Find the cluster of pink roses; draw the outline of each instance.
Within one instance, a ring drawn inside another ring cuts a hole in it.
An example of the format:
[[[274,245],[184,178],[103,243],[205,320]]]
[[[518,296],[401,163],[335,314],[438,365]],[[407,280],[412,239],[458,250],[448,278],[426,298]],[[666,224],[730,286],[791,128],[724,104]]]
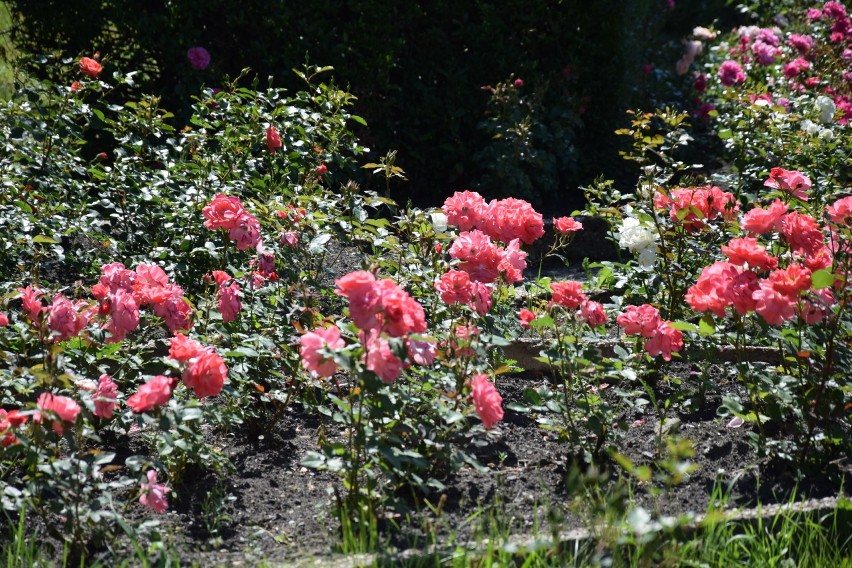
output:
[[[255,216],[245,210],[239,198],[235,196],[229,196],[222,194],[218,194],[202,209],[202,213],[205,218],[204,226],[210,230],[221,229],[228,231],[229,238],[236,243],[238,249],[244,251],[250,249],[256,249],[262,242],[260,224]]]
[[[681,351],[683,344],[683,337],[681,331],[671,326],[671,322],[662,320],[658,310],[649,304],[644,304],[639,306],[628,306],[623,313],[616,317],[616,322],[627,335],[637,335],[646,338],[644,349],[652,356],[662,355],[666,361],[670,361],[672,353]]]
[[[752,235],[732,240],[720,250],[729,258],[705,267],[697,281],[688,291],[685,298],[688,304],[697,311],[711,311],[719,317],[726,317],[726,308],[731,307],[741,316],[754,311],[771,325],[779,325],[794,318],[798,314],[804,322],[811,324],[822,321],[835,300],[831,287],[813,288],[812,272],[831,269],[839,240],[835,232],[839,228],[848,229],[852,214],[852,197],[844,197],[826,208],[826,215],[834,226],[827,229],[830,237],[827,243],[826,232],[812,216],[788,210],[788,206],[776,199],[767,209],[756,207],[744,215],[740,226]],[[792,258],[786,267],[779,268],[779,260],[758,243],[756,235],[769,235],[776,233],[789,250]],[[845,276],[836,274],[835,285],[845,285]],[[792,192],[798,189],[781,187]],[[808,199],[803,195],[799,199]]]
[[[391,279],[376,279],[372,272],[358,271],[348,274],[336,281],[336,293],[348,299],[350,316],[354,324],[361,330],[360,339],[365,351],[364,359],[367,369],[373,372],[386,383],[392,383],[411,362],[423,365],[430,365],[435,359],[435,344],[428,340],[411,338],[411,334],[420,334],[426,331],[425,313],[421,305]],[[300,339],[302,361],[304,368],[321,376],[330,376],[337,371],[337,365],[327,352],[342,348],[345,344],[337,327],[329,327],[304,334]],[[391,338],[401,338],[406,348],[404,355],[393,350]]]
[[[101,267],[102,275],[99,280],[92,288],[92,295],[99,302],[95,305],[83,300],[71,301],[61,294],[56,294],[50,306],[44,306],[40,300],[42,292],[31,287],[20,288],[23,310],[32,322],[40,326],[43,322],[41,314],[47,313],[46,322],[55,341],[63,341],[79,335],[94,317],[100,316],[109,318],[104,327],[111,334],[105,341],[114,342],[123,340],[127,334],[139,326],[140,306],[150,305],[157,316],[163,318],[171,331],[186,330],[191,326],[192,314],[191,306],[183,297],[183,290],[177,285],[169,284],[167,274],[156,265],[139,264],[134,272],[120,263],[111,263]]]
[[[680,188],[672,190],[668,196],[661,192],[657,192],[654,197],[654,207],[660,210],[668,208],[671,220],[676,223],[680,223],[689,231],[696,231],[704,228],[707,222],[715,219],[720,216],[725,219],[729,220],[734,218],[739,210],[739,205],[733,194],[726,192],[715,186],[703,186],[699,187]]]
[[[545,234],[542,215],[536,212],[527,201],[511,198],[496,200],[486,203],[483,197],[475,192],[463,191],[456,193],[445,201],[442,210],[447,216],[448,224],[458,227],[460,231],[480,230],[491,238],[508,244],[514,239],[519,239],[529,245]]]
[[[507,283],[521,282],[526,264],[527,253],[521,250],[521,242],[530,244],[544,234],[543,218],[528,202],[511,198],[487,203],[476,191],[457,192],[445,201],[442,210],[447,216],[447,223],[457,227],[462,231],[450,247],[449,256],[458,261],[457,270],[450,270],[435,283],[435,288],[440,294],[443,301],[449,304],[468,304],[479,314],[483,315],[489,311],[492,305],[491,284],[502,276]],[[505,248],[499,246],[496,240],[507,244]]]

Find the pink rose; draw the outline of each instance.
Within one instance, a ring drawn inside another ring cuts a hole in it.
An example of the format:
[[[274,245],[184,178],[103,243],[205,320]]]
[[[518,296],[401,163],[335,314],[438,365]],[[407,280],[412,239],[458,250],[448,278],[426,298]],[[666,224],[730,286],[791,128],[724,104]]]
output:
[[[393,353],[388,340],[383,337],[377,330],[372,330],[365,343],[366,352],[364,358],[366,363],[367,369],[373,372],[385,383],[393,383],[400,375],[404,366],[402,361]]]
[[[532,321],[536,320],[536,314],[528,309],[523,309],[518,313],[518,317],[521,327],[525,328],[529,328]]]
[[[472,289],[470,277],[466,272],[455,270],[451,270],[446,273],[435,283],[434,287],[440,294],[441,300],[447,304],[466,304],[471,300]]]
[[[268,151],[274,154],[279,147],[280,149],[283,145],[280,136],[279,132],[273,127],[269,126],[266,131],[266,140]]]
[[[162,375],[158,375],[153,377],[141,386],[136,393],[127,399],[127,405],[136,413],[146,412],[152,409],[166,404],[171,396],[173,385],[173,379]]]
[[[226,323],[235,320],[242,308],[240,297],[240,285],[233,281],[230,285],[221,285],[218,290],[219,304],[219,309],[222,316],[222,320]]]
[[[48,324],[51,330],[55,335],[54,340],[58,342],[77,336],[86,326],[88,322],[88,317],[87,312],[80,309],[87,304],[81,302],[73,303],[61,294],[57,294],[51,306],[48,310]]]
[[[344,347],[345,343],[341,336],[340,329],[334,326],[319,328],[300,337],[301,355],[303,365],[308,371],[313,372],[322,377],[331,377],[339,368],[333,359],[322,354],[322,350],[334,351]]]
[[[728,60],[721,65],[718,73],[721,83],[726,86],[731,86],[745,82],[746,76],[741,66],[736,61]]]
[[[179,362],[186,362],[195,357],[199,356],[202,352],[206,350],[204,346],[198,342],[189,338],[185,335],[181,334],[175,334],[170,341],[169,357]]]
[[[95,408],[94,415],[106,419],[110,419],[117,405],[117,400],[118,386],[108,374],[102,374],[99,380],[96,392],[93,395]]]
[[[560,217],[553,220],[554,227],[559,232],[563,234],[569,234],[577,232],[583,229],[582,223],[578,222],[572,217]]]
[[[83,57],[79,62],[80,68],[81,71],[92,78],[97,78],[103,68],[97,61],[91,58],[87,57]]]
[[[587,300],[582,288],[583,288],[582,282],[570,281],[562,282],[551,282],[550,286],[552,291],[552,304],[556,304],[564,306],[570,309],[575,309],[580,307],[581,303]]]
[[[504,415],[502,407],[502,398],[492,383],[488,380],[488,376],[483,374],[478,374],[473,377],[471,381],[471,394],[476,411],[486,429],[492,429],[497,422],[503,419]]]
[[[228,369],[222,357],[214,351],[205,350],[190,360],[183,374],[183,381],[185,385],[192,389],[199,398],[218,395],[222,390]]]
[[[34,422],[41,423],[45,417],[53,422],[52,426],[54,431],[58,435],[62,435],[64,431],[64,422],[74,423],[80,411],[79,405],[72,399],[68,397],[56,395],[49,393],[42,393],[37,400],[37,410],[33,417]],[[44,413],[49,413],[46,417]],[[54,415],[58,420],[54,419]]]
[[[152,469],[148,471],[146,475],[147,481],[141,483],[141,488],[142,494],[139,499],[139,503],[148,508],[160,514],[164,513],[168,507],[168,502],[166,496],[170,489],[163,484],[157,483],[157,471]]]
[[[235,196],[229,196],[222,194],[217,194],[210,203],[203,208],[202,213],[206,220],[203,225],[209,229],[224,229],[229,230],[238,226],[241,219],[246,213],[239,198]]]

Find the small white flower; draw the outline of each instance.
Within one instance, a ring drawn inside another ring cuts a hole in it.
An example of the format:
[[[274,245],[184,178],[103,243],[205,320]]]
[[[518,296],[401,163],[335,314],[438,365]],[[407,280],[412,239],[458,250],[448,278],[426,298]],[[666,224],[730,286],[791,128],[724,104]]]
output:
[[[435,212],[430,215],[433,228],[436,233],[442,233],[446,232],[448,225],[448,217],[443,213],[439,212]]]
[[[832,99],[826,96],[822,95],[815,100],[815,108],[819,115],[819,121],[825,124],[833,123],[836,106]]]
[[[806,119],[801,122],[801,128],[808,134],[813,136],[818,134],[821,130],[819,126],[810,120]]]
[[[834,133],[832,129],[830,128],[823,128],[820,132],[818,136],[820,139],[825,140],[832,140],[834,137]]]

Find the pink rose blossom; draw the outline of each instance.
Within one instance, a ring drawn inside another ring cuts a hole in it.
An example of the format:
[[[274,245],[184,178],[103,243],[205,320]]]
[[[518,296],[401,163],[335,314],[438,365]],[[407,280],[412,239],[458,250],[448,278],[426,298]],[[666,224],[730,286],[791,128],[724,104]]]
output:
[[[580,307],[581,303],[587,300],[587,298],[582,290],[583,286],[581,282],[571,281],[566,281],[562,282],[551,282],[552,299],[551,304],[556,304],[564,306],[570,309],[575,309]]]
[[[328,357],[319,352],[323,350],[332,351],[342,349],[345,343],[341,336],[340,329],[334,326],[320,328],[302,335],[300,340],[302,364],[307,370],[323,377],[331,377],[337,371],[338,367],[333,358]]]
[[[400,375],[404,366],[402,361],[393,353],[389,341],[383,337],[377,330],[372,330],[366,339],[365,344],[366,353],[364,357],[367,369],[373,372],[385,383],[393,383]]]
[[[78,335],[85,328],[88,323],[88,312],[82,309],[88,305],[84,302],[73,303],[61,294],[57,294],[54,298],[52,305],[48,310],[48,324],[54,335],[54,340],[60,342]]]
[[[138,391],[127,399],[127,405],[136,413],[146,412],[152,409],[166,404],[171,396],[174,382],[171,378],[162,375],[158,375],[153,377],[139,387]]]
[[[771,168],[770,177],[764,182],[764,186],[782,190],[787,192],[803,201],[807,201],[808,197],[806,191],[811,188],[811,180],[801,172],[793,170],[789,171],[779,167]]]
[[[485,199],[479,193],[468,191],[456,192],[451,197],[446,199],[442,207],[442,211],[447,215],[447,224],[458,227],[460,231],[468,231],[478,228],[481,220],[481,216],[486,207]]]
[[[681,331],[670,326],[670,322],[663,322],[657,329],[653,337],[647,340],[644,347],[647,352],[652,356],[661,355],[665,361],[670,361],[672,353],[681,351],[683,344],[683,336]]]
[[[170,341],[169,357],[183,363],[187,362],[191,359],[200,355],[206,348],[198,342],[189,338],[185,335],[181,334],[175,334]]]
[[[753,297],[756,302],[755,311],[763,317],[765,321],[771,325],[779,326],[785,321],[792,319],[795,315],[795,311],[796,299],[780,292],[768,281],[761,281],[759,288],[753,293]]]
[[[776,229],[779,227],[781,219],[788,210],[788,206],[780,200],[776,199],[767,210],[757,207],[754,208],[744,215],[741,221],[741,228],[753,234],[763,234]]]
[[[730,60],[726,60],[720,67],[718,74],[722,84],[729,87],[734,85],[744,83],[746,80],[746,76],[741,66],[737,62]]]
[[[80,411],[80,406],[72,399],[68,397],[56,395],[49,393],[42,393],[37,400],[37,410],[33,417],[34,422],[40,423],[46,418],[52,421],[52,428],[57,435],[62,435],[64,432],[65,423],[74,423]]]
[[[108,374],[102,374],[99,380],[97,388],[93,396],[95,409],[94,415],[105,419],[111,418],[117,405],[118,386]]]
[[[124,339],[128,333],[134,330],[138,327],[140,319],[139,312],[139,307],[133,295],[123,289],[119,289],[114,293],[110,294],[109,297],[111,308],[110,321],[105,329],[110,332],[110,337],[106,339],[106,343],[112,343],[120,341]]]
[[[518,318],[520,322],[521,327],[525,328],[529,328],[532,321],[536,320],[536,314],[528,309],[522,309],[518,314]]]
[[[588,325],[594,328],[605,324],[607,320],[607,317],[603,307],[600,303],[588,300],[581,303],[580,308],[580,318]]]
[[[218,395],[222,390],[228,369],[222,357],[214,351],[206,350],[192,358],[183,373],[182,378],[185,385],[193,390],[198,399]]]
[[[91,78],[96,79],[102,70],[103,66],[95,60],[91,58],[87,57],[83,57],[79,62],[81,72],[91,77]]]
[[[469,305],[476,311],[479,316],[483,316],[489,312],[493,304],[492,289],[487,285],[478,281],[474,281],[472,284],[472,289],[471,300]]]
[[[21,295],[23,309],[29,319],[34,323],[38,323],[40,314],[46,309],[38,298],[44,293],[29,286],[25,288],[17,288]]]
[[[476,374],[471,381],[471,396],[477,413],[486,429],[491,429],[505,416],[502,407],[502,398],[494,386],[489,380],[487,375],[481,374]]]
[[[728,256],[730,263],[739,266],[747,264],[753,269],[760,269],[769,270],[774,269],[777,265],[777,259],[768,254],[764,246],[758,244],[756,238],[750,237],[733,239],[727,245],[722,245],[721,249],[722,253]]]
[[[470,277],[466,272],[455,270],[450,270],[442,276],[435,284],[435,288],[440,294],[441,300],[447,304],[467,304],[471,299],[472,289]]]
[[[148,508],[160,514],[164,513],[168,507],[168,503],[166,495],[170,490],[166,485],[157,483],[157,471],[152,469],[146,473],[147,481],[141,483],[141,488],[142,493],[139,499],[139,503]]]
[[[222,320],[226,323],[235,320],[242,308],[240,297],[241,293],[239,284],[232,282],[228,285],[220,285],[218,289],[218,300],[219,310],[222,316]]]
[[[832,223],[841,227],[852,228],[852,196],[848,196],[837,200],[832,204],[826,207],[826,214]]]
[[[616,318],[616,323],[625,330],[623,331],[628,335],[640,335],[647,338],[653,337],[656,330],[662,323],[659,311],[654,307],[648,304],[644,304],[639,306],[632,305],[627,307],[624,312]]]
[[[583,229],[582,223],[578,222],[572,217],[562,217],[553,219],[553,225],[558,232],[564,234],[569,234],[577,232]]]
[[[273,126],[269,126],[266,131],[266,141],[267,147],[269,152],[275,154],[277,149],[283,146],[279,133]]]
[[[229,196],[222,194],[217,194],[210,203],[202,209],[202,213],[206,220],[203,225],[209,229],[224,229],[229,230],[238,226],[241,219],[246,213],[239,198],[235,196]]]

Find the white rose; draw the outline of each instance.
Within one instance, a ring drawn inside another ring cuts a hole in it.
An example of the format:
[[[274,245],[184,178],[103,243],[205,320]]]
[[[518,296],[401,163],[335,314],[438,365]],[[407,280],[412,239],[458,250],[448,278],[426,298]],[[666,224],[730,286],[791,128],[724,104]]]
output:
[[[836,111],[836,106],[832,99],[823,95],[818,97],[815,102],[815,107],[819,115],[819,121],[825,124],[833,123],[834,115]]]
[[[834,133],[832,129],[830,128],[823,128],[818,135],[820,139],[827,140],[832,140],[834,137]]]
[[[433,228],[436,233],[442,233],[446,232],[448,224],[448,217],[443,213],[439,212],[431,213],[431,220]]]
[[[801,127],[807,134],[812,135],[817,135],[820,131],[820,127],[816,124],[810,120],[806,119],[801,122]]]

